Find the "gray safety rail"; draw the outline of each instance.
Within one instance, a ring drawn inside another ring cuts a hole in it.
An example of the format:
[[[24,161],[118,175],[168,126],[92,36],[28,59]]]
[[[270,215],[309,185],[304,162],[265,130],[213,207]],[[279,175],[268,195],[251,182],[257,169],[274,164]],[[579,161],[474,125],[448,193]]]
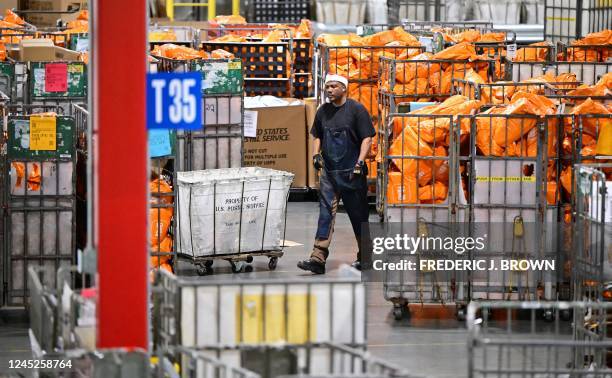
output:
[[[379,178],[381,185],[379,198],[382,220],[397,229],[392,232],[411,236],[454,237],[468,234],[469,207],[461,183],[460,167],[466,168],[467,158],[459,155],[461,140],[466,138],[452,115],[426,115],[391,113],[383,124],[380,139],[384,158]],[[462,272],[448,271],[403,270],[395,271],[385,270],[382,280],[385,299],[393,303],[393,314],[397,321],[401,319],[409,312],[408,303],[455,306],[456,314],[461,319],[465,314],[464,309],[468,299],[468,276]],[[406,260],[419,264],[421,259],[439,250],[429,249],[391,253],[385,253],[386,261],[393,263]],[[447,193],[438,193],[441,188]]]
[[[612,6],[608,3],[595,0],[574,1],[568,0],[554,1],[556,0],[545,0],[544,17],[544,36],[546,40],[550,40],[555,42],[559,41],[567,43],[584,37],[590,33],[612,28]]]
[[[156,45],[168,43],[185,46],[193,48],[197,46],[199,37],[196,29],[188,26],[181,26],[171,25],[167,26],[155,25],[150,25],[148,29],[149,37],[149,44],[152,49]],[[171,33],[175,35],[176,39],[161,40],[151,41],[150,38],[151,33]]]
[[[51,274],[38,266],[29,266],[28,271],[28,284],[31,294],[28,306],[30,318],[30,340],[34,356],[41,356],[60,351],[74,350],[87,347],[93,349],[95,338],[95,324],[83,324],[85,312],[89,311],[90,319],[95,319],[95,303],[93,299],[86,299],[81,296],[81,289],[75,289],[76,287],[83,288],[90,287],[93,283],[93,276],[78,272],[76,266],[66,268],[62,267],[52,274],[55,279],[53,287],[43,283],[51,281],[44,276]]]
[[[612,55],[612,44],[598,45],[584,45],[586,44],[579,45],[567,44],[563,42],[558,42],[556,46],[557,53],[560,55],[560,60],[567,61],[599,62],[607,62],[608,57]]]
[[[403,19],[401,23],[407,31],[416,30],[430,30],[434,28],[450,29],[457,32],[460,32],[473,29],[489,28],[493,28],[493,23],[488,21],[416,21],[407,19]]]
[[[471,139],[469,191],[470,195],[471,237],[485,237],[485,249],[473,252],[474,257],[494,261],[497,267],[505,259],[532,259],[548,261],[557,259],[558,237],[557,223],[559,182],[558,177],[551,188],[556,188],[549,200],[547,195],[549,170],[558,164],[559,159],[554,141],[553,118],[543,119],[535,115],[517,114],[508,115],[480,113],[471,117]],[[510,301],[553,300],[557,298],[555,271],[531,269],[489,270],[484,271],[470,271],[471,301],[491,301],[506,300]],[[529,135],[527,142],[516,138],[519,132],[521,136]],[[499,134],[499,130],[505,130],[504,135]]]
[[[609,96],[604,96],[568,95],[571,91],[577,89],[582,83],[578,81],[564,82],[507,82],[485,83],[477,83],[461,79],[452,78],[452,93],[463,95],[471,99],[481,100],[483,106],[491,106],[509,103],[513,95],[520,91],[526,91],[539,94],[551,99],[557,100],[561,103],[576,105],[590,98],[595,101],[606,103],[612,101]]]
[[[4,280],[5,288],[5,305],[24,306],[28,295],[27,274],[29,266],[42,266],[48,273],[44,277],[50,280],[43,283],[52,286],[55,272],[60,268],[72,265],[76,259],[75,230],[76,135],[74,118],[60,115],[56,116],[56,124],[57,134],[55,150],[35,150],[24,148],[23,141],[30,133],[30,116],[14,116],[9,113],[8,124],[7,153],[4,167],[5,171],[4,184],[7,192],[5,196],[5,234],[4,246],[6,267]]]
[[[313,378],[317,377],[356,378],[375,377],[416,378],[417,376],[383,359],[373,356],[367,351],[332,342],[325,342],[318,345],[241,345],[235,350],[228,350],[218,346],[213,346],[202,349],[211,355],[226,361],[231,361],[237,365],[255,372],[263,377],[279,376],[284,377],[303,377]]]
[[[157,353],[158,362],[155,371],[154,377],[187,377],[206,376],[222,378],[260,378],[262,376],[246,369],[228,364],[212,356],[210,352],[180,346],[176,346],[164,351],[158,350]]]
[[[75,349],[59,352],[52,352],[36,357],[38,361],[33,365],[40,368],[17,370],[21,374],[34,374],[45,377],[54,378],[78,376],[96,378],[119,377],[142,378],[159,377],[151,367],[150,356],[146,351],[139,349],[117,349],[99,349],[93,350]]]
[[[612,376],[612,371],[606,358],[612,347],[612,341],[608,332],[609,315],[612,308],[612,303],[584,302],[472,302],[468,307],[467,319],[468,337],[468,378],[491,377],[593,377],[601,378]],[[552,313],[554,317],[554,323],[545,323],[540,320],[542,312]],[[564,312],[573,316],[573,322],[561,321],[559,314]]]
[[[427,47],[428,51],[438,52],[455,44],[454,42],[446,41],[441,33],[446,33],[452,35],[464,32],[470,30],[475,30],[482,34],[491,33],[504,33],[504,40],[497,42],[472,42],[475,48],[476,53],[480,55],[486,55],[492,58],[499,58],[505,55],[509,45],[516,45],[516,32],[509,30],[493,28],[493,26],[485,22],[460,22],[456,23],[450,22],[412,22],[404,20],[401,24],[394,23],[384,24],[365,24],[357,25],[357,35],[365,36],[392,29],[396,27],[401,27],[407,32],[419,38],[422,43],[432,45]]]
[[[601,77],[607,73],[612,72],[612,62],[574,62],[557,61],[535,62],[527,62],[511,61],[504,57],[502,60],[506,71],[505,80],[518,82],[543,75],[548,72],[552,72],[556,75],[563,73],[572,73],[576,74],[576,79],[586,85],[594,85]]]
[[[177,277],[165,271],[160,271],[156,277],[153,300],[154,346],[163,350],[173,346],[204,348],[211,346],[220,346],[234,351],[238,346],[319,344],[325,342],[340,343],[355,347],[365,347],[366,333],[366,298],[365,288],[358,273],[345,266],[337,277],[326,277],[315,280],[306,278],[232,279],[204,280],[193,277]]]
[[[576,255],[573,261],[573,291],[575,300],[598,302],[604,300],[603,294],[605,281],[604,268],[607,264],[606,245],[610,245],[612,238],[612,224],[605,221],[610,217],[608,212],[612,211],[607,204],[612,193],[608,192],[606,182],[606,173],[612,171],[612,164],[595,163],[589,164],[578,164],[574,166],[575,219],[574,224],[575,229],[573,241],[573,250]]]

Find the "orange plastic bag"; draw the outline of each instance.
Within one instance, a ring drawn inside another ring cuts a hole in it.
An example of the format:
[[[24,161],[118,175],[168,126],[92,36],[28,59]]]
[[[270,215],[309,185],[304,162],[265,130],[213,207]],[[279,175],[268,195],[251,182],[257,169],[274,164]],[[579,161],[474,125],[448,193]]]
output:
[[[247,23],[245,18],[239,15],[219,15],[212,19],[213,23],[222,24],[245,24]]]
[[[359,102],[364,105],[368,112],[372,117],[377,117],[379,113],[378,94],[378,86],[375,84],[364,84],[350,83],[348,97],[353,99]]]
[[[419,136],[412,127],[404,127],[401,133],[392,143],[389,149],[389,154],[396,156],[406,156],[403,158],[394,158],[392,160],[396,167],[409,177],[416,177],[420,185],[426,185],[433,179],[433,169],[439,169],[444,160],[421,160],[406,158],[412,156],[422,156],[447,157],[446,149],[442,147],[433,148],[421,138]]]
[[[6,9],[5,12],[4,21],[10,23],[18,25],[25,25],[25,21],[10,9]]]
[[[448,186],[440,182],[436,182],[432,185],[428,185],[418,188],[418,198],[421,203],[440,203],[445,201],[447,197],[448,193]]]
[[[546,195],[547,203],[550,205],[555,205],[557,202],[557,183],[554,181],[549,181],[547,182],[546,191]]]
[[[581,104],[575,107],[570,114],[578,115],[599,114],[612,114],[608,108],[600,103],[589,98]],[[582,129],[584,134],[587,134],[596,139],[600,128],[611,122],[609,118],[598,118],[585,116],[580,119],[582,123]],[[565,121],[565,131],[568,135],[572,133],[571,119],[567,118]]]
[[[523,62],[546,61],[552,44],[548,42],[544,41],[544,42],[533,43],[524,48],[517,50],[515,58],[512,60],[519,62],[523,61]],[[537,48],[541,46],[543,48]]]
[[[502,32],[490,32],[483,34],[480,38],[480,42],[505,42],[506,40],[506,33]]]
[[[5,61],[7,57],[7,51],[4,43],[2,42],[0,42],[0,61]]]
[[[417,198],[418,188],[416,180],[412,177],[408,177],[397,171],[390,171],[388,174],[388,182],[386,195],[388,204],[412,204],[417,203]]]
[[[400,42],[406,45],[407,46],[421,46],[420,42],[419,41],[416,37],[409,33],[405,31],[403,27],[398,26],[392,29],[394,36],[395,40]]]
[[[432,59],[437,60],[470,60],[476,58],[477,54],[476,54],[474,45],[470,43],[466,42],[462,42],[447,48],[433,55]]]
[[[452,36],[452,38],[456,43],[469,42],[477,42],[481,40],[481,35],[480,31],[474,29],[470,29],[460,33],[458,33]]]
[[[310,20],[306,19],[302,19],[299,25],[296,30],[295,34],[295,38],[312,38],[314,34],[313,31],[312,27],[312,23]]]
[[[27,191],[39,191],[41,187],[41,179],[40,166],[36,163],[32,163],[32,168],[29,172],[27,180]],[[16,180],[15,187],[17,188],[21,187],[22,184],[25,177],[25,164],[18,162],[14,162],[10,164],[15,168],[16,174]]]
[[[151,54],[155,56],[178,60],[186,60],[197,59],[201,58],[206,59],[210,56],[204,51],[199,51],[188,47],[171,44],[165,44],[160,46],[155,46]]]

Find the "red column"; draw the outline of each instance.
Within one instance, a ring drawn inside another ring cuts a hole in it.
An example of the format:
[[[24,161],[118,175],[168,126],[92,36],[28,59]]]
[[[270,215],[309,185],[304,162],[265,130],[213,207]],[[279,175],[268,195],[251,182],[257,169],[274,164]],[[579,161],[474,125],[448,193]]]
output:
[[[146,90],[146,39],[147,17],[145,0],[93,0],[91,29],[92,35],[93,88],[91,100],[93,107],[94,124],[97,128],[99,145],[97,161],[97,203],[98,277],[99,290],[97,347],[102,348],[127,347],[148,348],[148,292],[147,203],[147,149],[145,100]]]

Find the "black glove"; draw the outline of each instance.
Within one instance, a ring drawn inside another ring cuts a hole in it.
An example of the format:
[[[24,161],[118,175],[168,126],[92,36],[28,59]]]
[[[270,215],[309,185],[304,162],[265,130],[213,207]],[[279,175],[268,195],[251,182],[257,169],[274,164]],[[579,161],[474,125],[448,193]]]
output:
[[[353,172],[354,175],[361,175],[363,172],[363,168],[365,163],[363,161],[359,161],[355,166]]]
[[[318,170],[322,169],[324,165],[324,161],[322,156],[320,153],[313,156],[313,165],[316,170]]]

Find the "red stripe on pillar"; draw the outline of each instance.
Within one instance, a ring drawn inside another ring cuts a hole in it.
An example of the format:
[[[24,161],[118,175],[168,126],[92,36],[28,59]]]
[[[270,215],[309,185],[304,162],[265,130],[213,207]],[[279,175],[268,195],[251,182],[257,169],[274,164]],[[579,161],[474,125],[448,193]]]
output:
[[[148,349],[148,298],[147,200],[146,99],[146,5],[144,0],[94,0],[92,38],[94,45],[93,57],[94,65],[93,112],[98,132],[99,142],[97,191],[98,197],[97,205],[99,298],[98,307],[98,348],[124,347]]]

